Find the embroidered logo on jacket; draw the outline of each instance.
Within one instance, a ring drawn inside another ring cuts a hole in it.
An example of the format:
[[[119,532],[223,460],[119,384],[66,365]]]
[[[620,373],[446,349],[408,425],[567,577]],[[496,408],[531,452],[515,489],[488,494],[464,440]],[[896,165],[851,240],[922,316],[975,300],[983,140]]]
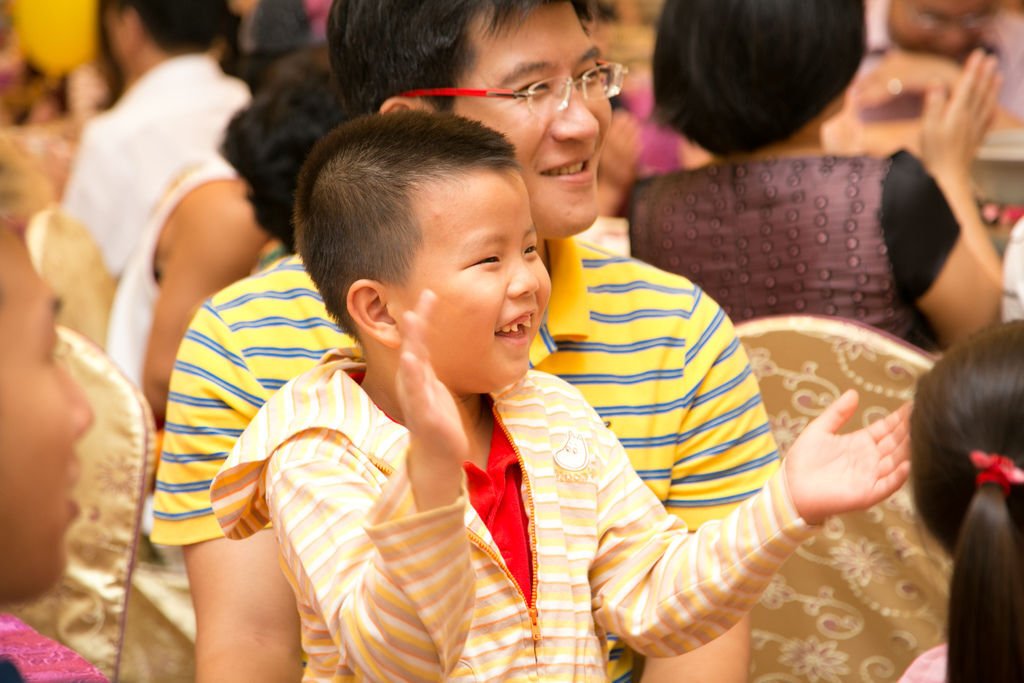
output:
[[[590,454],[585,441],[576,432],[570,432],[565,444],[554,453],[554,461],[556,466],[558,479],[562,481],[588,481],[593,474]]]

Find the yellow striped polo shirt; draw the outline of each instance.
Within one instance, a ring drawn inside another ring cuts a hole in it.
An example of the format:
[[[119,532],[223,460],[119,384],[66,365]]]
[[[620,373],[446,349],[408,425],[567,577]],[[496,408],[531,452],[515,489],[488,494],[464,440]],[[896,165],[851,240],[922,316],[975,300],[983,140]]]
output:
[[[705,524],[692,536],[679,518],[670,515],[635,473],[621,445],[577,390],[554,376],[535,371],[494,396],[494,409],[509,433],[522,466],[536,576],[535,611],[526,604],[483,521],[463,497],[450,506],[418,513],[404,468],[409,433],[382,413],[346,372],[363,369],[339,351],[293,381],[266,403],[234,447],[210,490],[214,508],[229,538],[245,538],[272,521],[302,616],[306,681],[476,681],[599,680],[606,677],[604,633],[615,632],[633,648],[653,656],[671,656],[694,648],[723,633],[748,611],[786,558],[812,531],[797,515],[780,471],[765,488],[722,521]]]

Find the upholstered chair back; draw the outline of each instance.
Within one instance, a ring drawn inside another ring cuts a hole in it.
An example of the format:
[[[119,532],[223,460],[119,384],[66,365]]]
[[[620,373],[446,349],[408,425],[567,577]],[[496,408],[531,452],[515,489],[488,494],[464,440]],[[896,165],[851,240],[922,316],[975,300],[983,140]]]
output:
[[[777,575],[752,614],[752,683],[807,681],[825,683],[848,681],[896,681],[917,655],[943,641],[949,562],[917,522],[907,485],[889,499],[864,512],[831,518],[817,536],[802,546]],[[859,390],[860,405],[845,429],[854,430],[879,419],[913,398],[917,378],[929,370],[934,358],[911,345],[869,327],[845,320],[810,316],[778,316],[753,320],[737,325],[737,331],[748,352],[782,457],[806,424],[849,387]]]

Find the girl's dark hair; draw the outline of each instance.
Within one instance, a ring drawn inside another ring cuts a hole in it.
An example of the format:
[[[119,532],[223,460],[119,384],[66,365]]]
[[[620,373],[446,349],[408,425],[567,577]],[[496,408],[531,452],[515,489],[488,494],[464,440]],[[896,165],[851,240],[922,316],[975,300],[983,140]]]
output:
[[[992,328],[949,350],[919,383],[911,420],[912,486],[915,503],[925,526],[954,558],[948,617],[949,642],[947,682],[956,683],[979,681],[1024,681],[1024,539],[1021,532],[1024,521],[1024,486],[1013,486],[1008,497],[998,484],[976,485],[977,470],[969,458],[973,450],[1005,456],[1024,468],[1024,321]]]
[[[666,0],[661,16],[653,61],[654,89],[658,115],[669,125],[714,154],[749,152],[790,137],[822,112],[845,91],[859,67],[865,47],[864,0]]]

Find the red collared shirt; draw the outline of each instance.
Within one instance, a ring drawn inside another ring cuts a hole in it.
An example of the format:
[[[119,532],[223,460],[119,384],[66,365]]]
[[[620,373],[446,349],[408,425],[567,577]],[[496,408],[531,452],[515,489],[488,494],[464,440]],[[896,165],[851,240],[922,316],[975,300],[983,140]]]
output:
[[[495,420],[486,472],[467,460],[463,466],[467,478],[468,492],[471,503],[487,527],[500,551],[506,565],[522,591],[528,605],[532,605],[532,558],[528,528],[529,522],[521,494],[523,472],[518,457],[500,420],[495,415]]]

